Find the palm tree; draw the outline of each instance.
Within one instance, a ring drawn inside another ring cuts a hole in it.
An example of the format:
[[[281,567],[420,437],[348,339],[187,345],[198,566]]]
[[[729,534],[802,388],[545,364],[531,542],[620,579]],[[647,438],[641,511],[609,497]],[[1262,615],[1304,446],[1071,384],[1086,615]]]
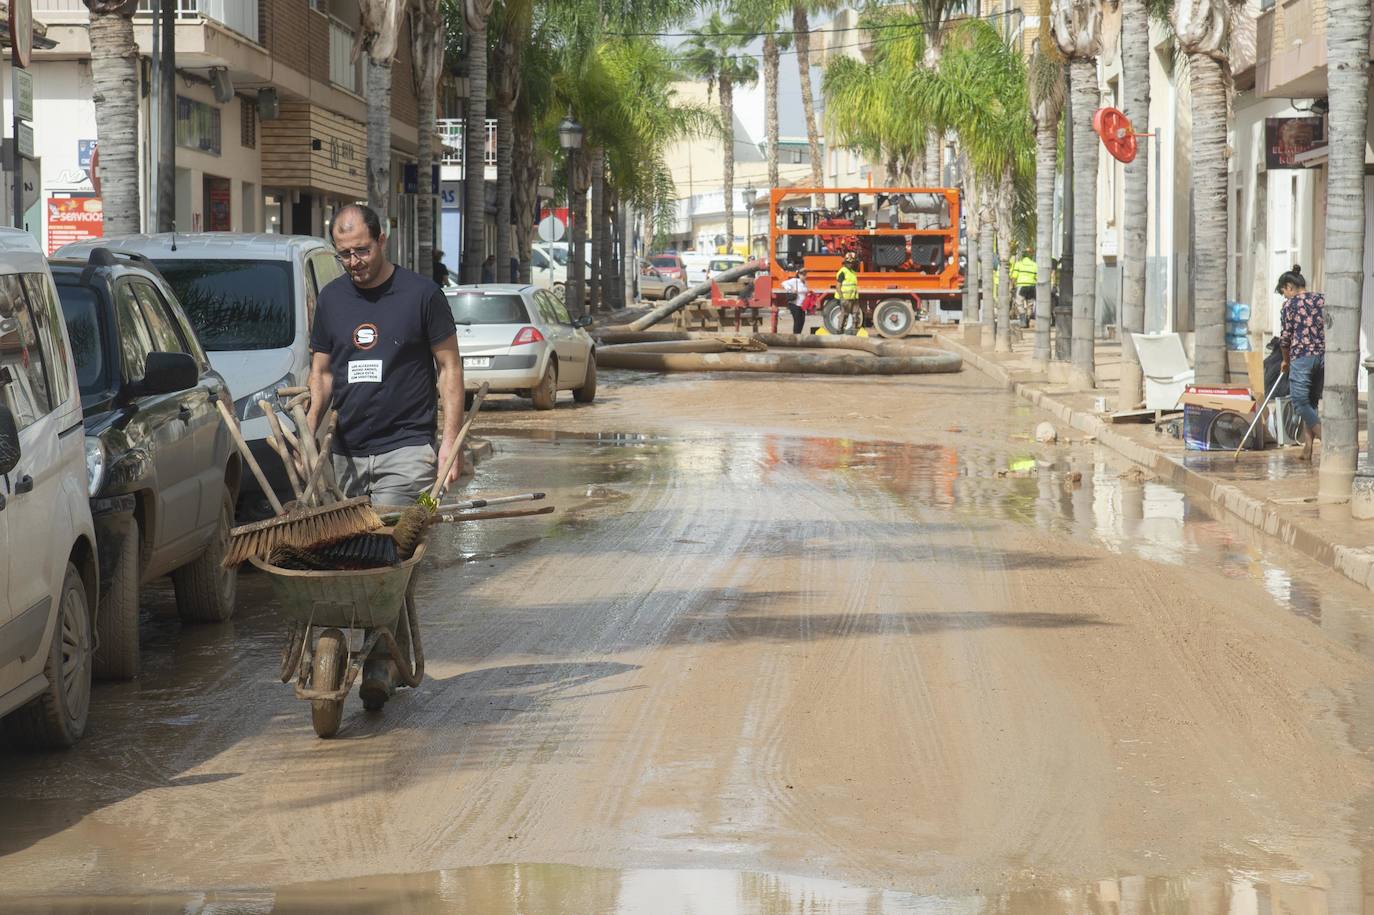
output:
[[[400,0],[360,0],[361,24],[353,54],[355,60],[360,52],[367,54],[366,85],[368,117],[368,203],[377,213],[384,228],[388,225],[391,181],[390,158],[391,154],[390,99],[392,80],[392,64],[397,52],[405,4]]]
[[[1125,166],[1124,178],[1122,326],[1122,364],[1117,407],[1131,410],[1143,401],[1143,377],[1132,334],[1144,332],[1146,280],[1145,275],[1146,236],[1148,223],[1149,142],[1139,144],[1136,158]],[[1149,14],[1146,0],[1121,0],[1122,24],[1121,49],[1123,74],[1124,112],[1136,133],[1149,133],[1150,59]]]
[[[1053,220],[1058,133],[1066,89],[1063,65],[1051,43],[1038,41],[1031,59],[1029,85],[1036,140],[1036,255],[1037,279],[1034,360],[1038,366],[1046,367],[1051,358],[1050,333],[1052,318],[1051,282],[1053,241]]]
[[[724,156],[723,167],[723,181],[726,253],[733,253],[734,221],[733,192],[735,162],[733,91],[736,85],[752,85],[758,81],[758,67],[754,58],[737,53],[741,43],[736,26],[728,26],[716,12],[703,28],[692,35],[684,46],[683,65],[687,72],[708,81],[708,100],[714,90],[719,96]]]
[[[1368,119],[1370,7],[1368,0],[1329,0],[1327,21],[1329,117],[1327,211],[1325,257],[1328,327],[1326,334],[1326,384],[1322,404],[1322,447],[1318,489],[1319,499],[1332,500],[1347,497],[1356,467],[1358,443],[1356,386],[1358,367],[1365,239],[1365,141]],[[1374,435],[1370,435],[1371,464],[1374,468]],[[1374,433],[1374,412],[1369,419]]]
[[[89,34],[99,157],[99,173],[106,235],[134,234],[140,230],[137,142],[138,99],[137,52],[134,42],[132,17],[137,7],[137,0],[84,0],[90,15]]]
[[[945,26],[952,12],[965,6],[963,0],[917,0],[916,8],[924,28],[925,43],[923,63],[927,70],[935,71],[939,67],[943,46],[943,34]],[[929,186],[936,187],[943,185],[941,153],[941,137],[943,133],[933,123],[926,126],[924,182]]]
[[[497,24],[493,68],[496,79],[492,99],[496,107],[497,135],[496,141],[497,163],[495,277],[498,282],[515,282],[519,277],[511,275],[512,245],[511,231],[514,191],[516,108],[521,94],[523,70],[521,58],[530,38],[533,8],[532,0],[505,0],[494,12],[494,20]]]
[[[1226,134],[1229,118],[1229,73],[1222,57],[1229,41],[1232,7],[1229,0],[1175,0],[1170,14],[1175,37],[1187,57],[1192,107],[1192,189],[1194,204],[1194,256],[1193,273],[1196,330],[1195,373],[1199,384],[1220,384],[1226,381],[1227,367],[1224,328],[1224,311],[1226,298],[1228,185]]]
[[[735,0],[731,5],[731,20],[741,25],[741,31],[762,36],[763,79],[765,88],[765,110],[766,150],[769,187],[776,188],[780,184],[778,152],[779,136],[778,90],[781,52],[791,47],[791,35],[778,29],[779,20],[790,7],[784,0]]]
[[[1053,0],[1053,34],[1060,51],[1070,60],[1073,121],[1071,127],[1074,167],[1072,195],[1074,199],[1074,259],[1080,271],[1074,278],[1073,299],[1072,354],[1069,384],[1073,389],[1090,390],[1095,386],[1094,332],[1096,295],[1095,259],[1096,255],[1096,212],[1098,139],[1092,128],[1092,116],[1097,107],[1098,93],[1096,57],[1100,49],[1102,11],[1099,0]]]
[[[424,275],[430,275],[432,261],[434,232],[433,146],[436,122],[436,96],[443,63],[445,44],[445,24],[439,0],[412,0],[410,23],[414,71],[417,81],[417,231],[419,238],[416,269]]]
[[[463,0],[464,23],[467,35],[467,68],[468,90],[464,131],[464,184],[463,231],[464,247],[460,273],[466,283],[480,282],[481,265],[486,255],[485,223],[486,191],[485,171],[488,58],[487,26],[492,8],[492,0]]]

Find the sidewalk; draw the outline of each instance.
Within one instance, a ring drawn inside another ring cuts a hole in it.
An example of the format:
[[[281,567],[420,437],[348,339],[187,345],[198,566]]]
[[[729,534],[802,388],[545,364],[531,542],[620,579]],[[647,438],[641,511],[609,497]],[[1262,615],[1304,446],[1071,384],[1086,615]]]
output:
[[[1358,522],[1350,517],[1348,504],[1317,506],[1316,460],[1310,465],[1299,460],[1299,446],[1244,452],[1237,463],[1232,453],[1186,451],[1181,440],[1155,430],[1152,424],[1108,424],[1095,409],[1097,398],[1105,398],[1107,414],[1115,410],[1121,357],[1119,341],[1096,341],[1097,391],[1077,394],[1035,372],[1032,360],[1033,331],[1027,330],[1010,353],[994,353],[991,348],[965,346],[960,327],[937,327],[939,343],[964,357],[967,364],[1006,384],[1008,388],[1066,424],[1148,469],[1161,478],[1207,500],[1367,588],[1374,590],[1374,522]],[[1361,449],[1366,438],[1361,420]]]

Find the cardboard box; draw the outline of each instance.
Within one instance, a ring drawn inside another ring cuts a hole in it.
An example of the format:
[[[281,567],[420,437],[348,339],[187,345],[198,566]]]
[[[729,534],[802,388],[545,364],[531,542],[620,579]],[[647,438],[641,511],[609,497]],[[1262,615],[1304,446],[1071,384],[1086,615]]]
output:
[[[1190,405],[1217,411],[1228,411],[1251,415],[1256,408],[1257,404],[1248,387],[1211,387],[1188,385],[1181,396],[1179,402],[1186,407]]]

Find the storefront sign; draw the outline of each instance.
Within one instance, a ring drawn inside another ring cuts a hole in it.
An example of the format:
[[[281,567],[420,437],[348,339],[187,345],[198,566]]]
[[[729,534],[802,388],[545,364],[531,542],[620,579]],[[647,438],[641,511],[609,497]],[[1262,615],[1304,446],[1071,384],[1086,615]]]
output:
[[[83,170],[89,170],[92,166],[92,158],[95,152],[97,141],[93,139],[86,139],[82,140],[78,140],[78,167]]]
[[[103,237],[103,211],[102,202],[98,197],[81,198],[47,198],[48,218],[48,251],[49,255],[66,244]]]
[[[418,194],[418,165],[414,163],[406,163],[403,169],[403,194]],[[433,164],[432,169],[432,179],[429,193],[437,193],[440,185],[440,169],[438,164]]]
[[[1297,158],[1301,155],[1326,146],[1324,118],[1319,117],[1304,117],[1300,118],[1265,118],[1265,149],[1267,170],[1310,168]]]

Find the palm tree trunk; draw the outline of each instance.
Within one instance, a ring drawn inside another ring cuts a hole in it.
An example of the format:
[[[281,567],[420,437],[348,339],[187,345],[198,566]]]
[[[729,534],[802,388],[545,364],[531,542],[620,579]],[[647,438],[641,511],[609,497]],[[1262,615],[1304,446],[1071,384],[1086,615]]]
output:
[[[590,268],[587,295],[588,314],[601,310],[601,278],[604,264],[602,244],[606,237],[605,186],[605,153],[601,148],[593,148],[589,157],[591,224],[592,243],[590,249]]]
[[[1226,289],[1227,214],[1227,167],[1225,155],[1227,116],[1227,91],[1220,63],[1208,55],[1193,54],[1188,61],[1192,94],[1193,126],[1192,155],[1195,234],[1194,295],[1196,326],[1195,349],[1195,373],[1198,384],[1223,384],[1227,378],[1224,320]]]
[[[497,181],[496,204],[495,275],[498,282],[514,282],[517,278],[510,275],[510,263],[512,256],[511,229],[514,206],[513,196],[514,142],[514,114],[513,105],[497,105]]]
[[[1062,172],[1061,255],[1058,284],[1060,302],[1070,308],[1070,320],[1061,322],[1055,327],[1057,339],[1054,344],[1054,358],[1071,360],[1073,333],[1071,314],[1074,292],[1074,234],[1076,226],[1074,207],[1075,196],[1074,114],[1075,109],[1073,88],[1076,81],[1071,67],[1066,66],[1064,70],[1067,83],[1061,120],[1064,135]]]
[[[997,322],[995,351],[1000,352],[1011,352],[1011,308],[1012,292],[1009,272],[1011,248],[1013,191],[1011,174],[1009,170],[1003,174],[995,199],[997,240],[1000,255],[998,269]]]
[[[806,120],[808,143],[811,162],[811,182],[813,187],[822,187],[824,183],[822,169],[822,158],[810,71],[810,29],[806,6],[798,5],[793,7],[793,29],[804,115]]]
[[[603,179],[603,196],[601,217],[598,222],[598,231],[602,233],[598,246],[600,253],[599,260],[601,273],[600,278],[599,305],[604,312],[616,309],[616,297],[614,293],[614,282],[620,273],[616,267],[617,212],[618,208],[617,195],[613,186],[605,184]]]
[[[768,178],[770,188],[780,187],[779,168],[779,128],[778,87],[780,60],[780,54],[775,34],[771,30],[763,36],[763,50],[766,112],[766,130]]]
[[[417,98],[417,166],[416,203],[418,240],[415,270],[425,276],[432,274],[434,242],[434,225],[433,148],[436,123],[437,85],[422,77]]]
[[[464,166],[463,249],[461,272],[464,283],[475,284],[481,280],[481,266],[486,256],[485,219],[486,192],[485,170],[487,77],[488,73],[486,16],[469,16],[467,20],[467,75],[469,88],[464,133]]]
[[[567,272],[566,299],[570,312],[575,316],[588,314],[586,306],[586,261],[585,256],[587,237],[587,168],[581,161],[581,153],[577,150],[570,150],[569,154],[573,157],[572,182],[570,189],[570,218],[572,222]]]
[[[1133,409],[1143,401],[1143,377],[1132,334],[1144,332],[1146,280],[1145,273],[1146,241],[1148,217],[1149,145],[1148,140],[1139,143],[1136,158],[1124,168],[1122,331],[1122,364],[1117,407],[1122,410]],[[1148,13],[1144,0],[1122,0],[1122,58],[1125,113],[1137,133],[1148,133],[1150,96],[1149,77],[1150,50]]]
[[[1077,390],[1091,390],[1095,385],[1094,331],[1096,299],[1096,203],[1098,162],[1097,145],[1099,141],[1090,121],[1098,99],[1095,58],[1075,58],[1071,61],[1072,79],[1074,169],[1073,184],[1074,208],[1074,259],[1080,273],[1074,279],[1070,386]]]
[[[1328,37],[1329,149],[1325,259],[1327,329],[1326,333],[1325,386],[1322,402],[1322,445],[1318,484],[1319,501],[1349,497],[1357,458],[1358,441],[1356,388],[1358,365],[1365,239],[1365,177],[1364,154],[1368,115],[1370,7],[1368,0],[1328,0]],[[1374,433],[1374,410],[1368,420]],[[1374,457],[1374,435],[1368,440]]]
[[[1054,201],[1057,151],[1057,121],[1036,124],[1036,188],[1037,210],[1036,237],[1036,259],[1037,273],[1034,359],[1038,366],[1047,367],[1050,358],[1052,311],[1051,280],[1052,266]]]
[[[963,322],[972,322],[977,319],[980,299],[979,291],[981,283],[980,242],[981,223],[978,219],[978,209],[977,205],[978,191],[977,182],[969,172],[965,159],[962,170],[966,177],[966,191],[963,198],[963,210],[966,221],[966,248],[965,285],[962,315]]]
[[[939,132],[933,127],[928,127],[926,131],[926,141],[924,171],[924,182],[927,187],[942,187],[941,148],[941,138]],[[932,216],[931,221],[932,226],[938,219]]]
[[[980,278],[979,321],[984,325],[983,338],[990,341],[995,319],[995,254],[994,245],[995,229],[991,217],[991,207],[987,198],[992,197],[993,189],[985,187],[980,195],[979,207],[980,247],[979,257],[981,274]]]
[[[389,231],[389,211],[391,180],[390,150],[391,144],[390,115],[390,101],[392,78],[391,62],[377,63],[368,58],[366,65],[368,128],[368,204],[378,215],[384,231]]]
[[[725,237],[725,254],[733,254],[734,220],[734,203],[733,199],[735,155],[734,150],[733,109],[733,81],[723,74],[719,79],[719,94],[723,129],[724,160],[723,165],[723,178]]]
[[[93,11],[90,16],[91,69],[94,85],[93,100],[95,108],[105,235],[133,234],[140,231],[139,183],[137,150],[138,82],[132,18],[121,13],[97,13]]]
[[[512,177],[511,200],[514,213],[515,253],[518,263],[518,276],[512,280],[528,284],[531,274],[531,251],[535,218],[535,191],[538,181],[537,167],[534,155],[532,125],[525,119],[516,119],[512,132]]]

